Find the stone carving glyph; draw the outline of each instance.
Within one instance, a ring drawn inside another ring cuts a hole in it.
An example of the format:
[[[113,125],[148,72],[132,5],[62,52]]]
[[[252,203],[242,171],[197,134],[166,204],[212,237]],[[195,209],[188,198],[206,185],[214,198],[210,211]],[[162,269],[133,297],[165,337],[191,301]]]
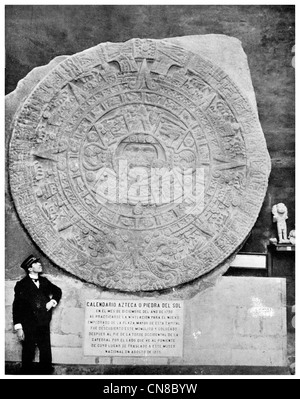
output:
[[[219,68],[200,56],[164,41],[134,39],[122,44],[102,44],[67,58],[46,75],[44,79],[35,87],[15,116],[9,154],[10,187],[19,216],[32,238],[45,254],[57,265],[80,278],[102,287],[126,291],[152,291],[176,286],[206,275],[232,255],[246,238],[257,219],[267,188],[270,163],[265,141],[257,116],[234,82]],[[175,197],[175,180],[188,191],[191,184],[190,197]],[[195,175],[202,178],[202,196],[195,198]],[[154,191],[149,190],[149,183],[154,174],[160,182]],[[106,197],[107,193],[115,195],[115,199]],[[190,180],[184,179],[191,170]]]

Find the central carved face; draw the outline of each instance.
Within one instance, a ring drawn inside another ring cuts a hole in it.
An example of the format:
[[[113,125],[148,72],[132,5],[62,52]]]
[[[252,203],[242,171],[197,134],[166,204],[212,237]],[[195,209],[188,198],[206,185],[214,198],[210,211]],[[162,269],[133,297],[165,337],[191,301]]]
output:
[[[148,134],[138,133],[129,136],[122,140],[119,144],[116,151],[116,157],[127,161],[129,167],[140,166],[148,167],[155,166],[158,161],[165,161],[166,157],[164,149],[157,139]]]
[[[124,154],[125,156],[128,161],[132,161],[132,159],[135,159],[137,163],[141,164],[142,163],[149,165],[155,160],[157,159],[157,152],[154,146],[147,144],[139,144],[135,143],[133,144],[128,144],[124,149]]]

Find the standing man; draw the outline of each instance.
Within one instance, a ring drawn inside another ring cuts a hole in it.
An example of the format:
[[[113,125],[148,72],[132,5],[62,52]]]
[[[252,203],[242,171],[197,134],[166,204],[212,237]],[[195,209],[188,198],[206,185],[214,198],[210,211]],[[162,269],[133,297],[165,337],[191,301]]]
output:
[[[32,370],[36,345],[39,349],[41,374],[50,374],[53,372],[50,336],[50,323],[52,315],[52,309],[56,307],[60,300],[62,295],[61,289],[53,284],[47,279],[39,275],[43,272],[41,261],[31,255],[20,265],[28,274],[20,281],[16,283],[15,290],[15,296],[13,304],[13,323],[19,339],[22,343],[22,372],[25,374],[33,374],[33,368]]]

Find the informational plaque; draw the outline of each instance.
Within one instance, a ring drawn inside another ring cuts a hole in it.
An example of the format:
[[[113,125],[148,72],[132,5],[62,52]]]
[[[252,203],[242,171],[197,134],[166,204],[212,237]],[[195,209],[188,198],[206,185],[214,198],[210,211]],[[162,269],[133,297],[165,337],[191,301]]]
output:
[[[167,357],[182,357],[183,353],[183,313],[184,307],[182,301],[138,300],[86,300],[84,348],[84,354],[87,356],[115,356],[130,357],[134,356]]]

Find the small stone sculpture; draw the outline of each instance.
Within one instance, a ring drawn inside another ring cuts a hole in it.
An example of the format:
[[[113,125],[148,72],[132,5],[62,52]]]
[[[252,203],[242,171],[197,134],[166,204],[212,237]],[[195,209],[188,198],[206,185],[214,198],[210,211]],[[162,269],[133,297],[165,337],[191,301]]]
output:
[[[294,245],[295,245],[295,230],[291,230],[289,234],[289,237],[288,237],[291,244]]]
[[[290,242],[287,237],[287,230],[286,219],[288,219],[288,214],[287,207],[282,203],[278,203],[272,207],[273,221],[273,222],[277,222],[277,229],[278,233],[279,243],[288,243]]]

